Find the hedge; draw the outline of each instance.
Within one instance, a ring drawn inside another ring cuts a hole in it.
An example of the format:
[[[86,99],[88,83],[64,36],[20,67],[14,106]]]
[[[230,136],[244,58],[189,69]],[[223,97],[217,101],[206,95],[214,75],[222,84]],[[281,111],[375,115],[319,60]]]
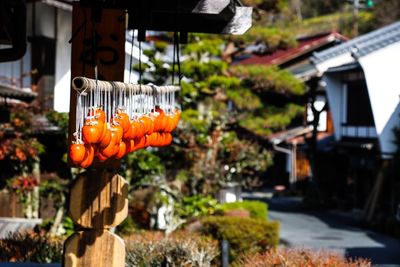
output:
[[[271,222],[264,219],[259,219],[236,217],[212,216],[214,217],[206,217],[202,219],[202,227],[201,231],[203,234],[211,236],[218,240],[227,240],[229,243],[229,255],[230,261],[234,263],[241,259],[249,253],[255,253],[264,251],[269,248],[276,247],[279,242],[279,222]]]
[[[244,201],[240,202],[224,203],[222,206],[222,210],[224,211],[239,210],[246,210],[250,212],[250,216],[251,218],[260,219],[267,219],[268,211],[268,206],[266,203],[259,201]]]

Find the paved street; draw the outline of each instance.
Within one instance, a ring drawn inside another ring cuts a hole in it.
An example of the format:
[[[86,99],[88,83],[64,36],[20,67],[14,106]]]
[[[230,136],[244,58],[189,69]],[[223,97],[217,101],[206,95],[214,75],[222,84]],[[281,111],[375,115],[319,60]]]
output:
[[[282,242],[293,247],[300,247],[320,249],[331,249],[336,250],[343,254],[352,257],[362,257],[371,259],[375,266],[400,266],[400,240],[392,238],[388,236],[363,229],[356,226],[355,221],[348,217],[341,215],[327,212],[311,213],[303,210],[300,205],[300,200],[295,198],[273,198],[268,200],[270,205],[269,212],[269,219],[273,220],[277,220],[281,222],[281,229],[280,233]]]

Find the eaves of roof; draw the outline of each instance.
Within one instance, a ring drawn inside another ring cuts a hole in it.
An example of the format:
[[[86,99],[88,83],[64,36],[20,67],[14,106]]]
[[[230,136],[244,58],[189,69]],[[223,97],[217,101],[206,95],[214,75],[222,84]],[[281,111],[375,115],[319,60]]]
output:
[[[358,62],[355,62],[347,64],[329,68],[325,73],[327,74],[332,73],[339,73],[348,72],[360,69],[362,69],[359,63]]]
[[[315,64],[319,64],[330,59],[340,56],[347,53],[351,53],[353,57],[357,58],[362,57],[368,54],[381,49],[392,44],[400,41],[400,22],[397,22],[355,38],[347,42],[342,44],[320,52],[315,52],[311,60]]]
[[[9,85],[4,84],[0,84],[0,97],[15,99],[20,100],[26,102],[30,102],[34,100],[36,98],[37,94],[33,92],[28,92],[16,87]]]

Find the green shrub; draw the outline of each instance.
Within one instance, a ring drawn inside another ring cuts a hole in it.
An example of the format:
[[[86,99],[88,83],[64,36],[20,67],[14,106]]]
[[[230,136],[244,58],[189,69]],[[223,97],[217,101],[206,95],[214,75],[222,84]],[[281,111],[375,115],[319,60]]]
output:
[[[116,227],[116,230],[117,234],[122,235],[127,235],[131,234],[138,228],[133,219],[131,216],[128,216],[123,222]]]
[[[246,210],[250,212],[250,216],[251,218],[260,219],[267,219],[267,214],[268,206],[266,203],[259,201],[241,201],[243,202],[238,202],[226,203],[222,205],[222,210],[224,211],[237,210]]]
[[[45,235],[33,233],[14,233],[9,235],[0,241],[0,262],[27,262],[42,263],[61,262],[62,256],[62,240]]]
[[[210,196],[203,197],[203,196],[198,195],[196,196],[184,197],[181,201],[176,203],[175,208],[178,216],[182,218],[187,218],[212,215],[218,212],[222,212],[221,207],[217,200]]]
[[[209,235],[218,240],[227,240],[229,243],[229,257],[232,263],[236,263],[246,255],[249,253],[255,253],[263,251],[269,248],[274,247],[279,243],[279,223],[266,221],[265,219],[259,219],[235,217],[220,217],[217,216],[213,217],[207,217],[202,219],[202,227],[201,232],[206,235]]]

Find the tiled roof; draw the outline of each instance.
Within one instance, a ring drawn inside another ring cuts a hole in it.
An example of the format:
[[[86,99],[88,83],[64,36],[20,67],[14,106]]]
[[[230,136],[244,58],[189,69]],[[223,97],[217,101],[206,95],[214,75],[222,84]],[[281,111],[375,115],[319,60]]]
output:
[[[287,49],[280,49],[271,54],[267,55],[259,56],[255,55],[240,61],[236,62],[236,64],[245,65],[272,65],[270,64],[278,65],[282,64],[301,55],[314,51],[322,46],[338,40],[347,40],[345,37],[336,32],[330,32],[312,36],[297,38],[298,44],[296,47]]]
[[[37,95],[36,93],[22,90],[22,89],[9,85],[4,84],[0,84],[0,97],[10,98],[15,99],[21,100],[26,102],[30,102],[35,99],[35,98]]]
[[[314,53],[312,60],[315,64],[318,64],[325,61],[343,54],[350,53],[356,58],[361,57],[392,44],[400,41],[400,22],[397,22],[387,26],[363,35],[355,38],[347,42],[329,49],[319,52]]]

